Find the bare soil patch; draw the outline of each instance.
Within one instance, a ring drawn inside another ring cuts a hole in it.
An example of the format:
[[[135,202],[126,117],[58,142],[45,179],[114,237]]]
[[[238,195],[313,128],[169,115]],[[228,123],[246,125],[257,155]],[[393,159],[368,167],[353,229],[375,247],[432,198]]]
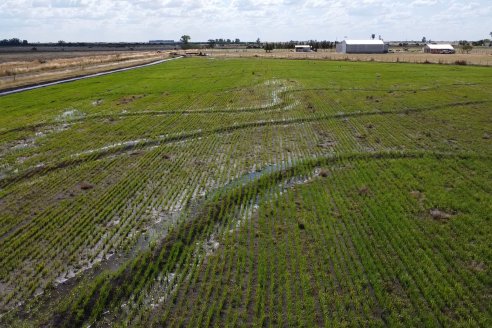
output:
[[[79,188],[82,190],[89,190],[94,188],[94,185],[88,182],[82,182],[79,184]]]
[[[144,95],[130,95],[132,96],[127,96],[120,99],[119,98],[118,105],[122,105],[129,104],[135,101],[144,97]]]
[[[429,213],[434,220],[441,221],[445,221],[449,220],[452,216],[452,214],[450,214],[438,209],[431,209]]]

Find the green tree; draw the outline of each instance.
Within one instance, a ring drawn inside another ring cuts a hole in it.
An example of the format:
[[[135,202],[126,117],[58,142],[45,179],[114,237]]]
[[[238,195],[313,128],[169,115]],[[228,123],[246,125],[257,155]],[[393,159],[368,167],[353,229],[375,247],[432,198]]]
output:
[[[184,44],[188,44],[190,39],[192,38],[188,35],[183,35],[182,37],[181,35],[180,41]]]
[[[268,52],[272,52],[270,51],[274,50],[274,44],[272,43],[266,43],[264,47],[265,51]]]
[[[185,35],[181,36],[180,40],[182,43],[181,48],[184,49],[188,49],[192,46],[189,45],[189,40],[192,38],[188,35]]]
[[[466,52],[468,55],[470,52],[473,48],[474,47],[469,44],[465,44],[463,45],[462,45],[461,49],[464,54]]]
[[[210,48],[215,48],[216,44],[216,40],[214,39],[209,39],[208,42]]]

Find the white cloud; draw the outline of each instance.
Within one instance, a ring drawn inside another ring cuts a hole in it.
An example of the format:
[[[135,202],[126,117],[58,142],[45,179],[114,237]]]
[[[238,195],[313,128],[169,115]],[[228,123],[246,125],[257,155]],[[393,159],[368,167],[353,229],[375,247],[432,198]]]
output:
[[[488,23],[492,14],[492,3],[488,0],[463,1],[459,0],[307,0],[303,1],[289,0],[100,0],[3,0],[0,4],[0,38],[18,37],[32,41],[56,41],[60,39],[71,41],[145,41],[156,38],[177,39],[183,34],[190,34],[195,41],[211,38],[240,38],[244,40],[255,40],[258,36],[263,40],[274,40],[339,39],[344,36],[364,38],[374,33],[390,40],[420,39],[424,35],[435,40],[479,39],[486,37],[492,28]]]

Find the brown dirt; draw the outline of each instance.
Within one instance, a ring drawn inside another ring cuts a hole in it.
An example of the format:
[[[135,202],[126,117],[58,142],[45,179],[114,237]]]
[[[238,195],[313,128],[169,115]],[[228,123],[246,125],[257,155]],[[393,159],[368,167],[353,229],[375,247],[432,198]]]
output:
[[[425,196],[424,195],[421,191],[417,190],[413,190],[415,191],[411,191],[410,194],[413,197],[417,199],[420,199]]]
[[[430,214],[434,220],[442,221],[446,221],[450,219],[453,216],[450,214],[445,212],[438,209],[431,209],[430,212]]]
[[[318,147],[325,148],[331,148],[335,146],[336,146],[337,142],[335,141],[324,141],[326,142],[318,143]]]
[[[370,194],[370,189],[366,186],[364,186],[360,188],[359,187],[358,194],[361,196],[366,196]]]
[[[89,190],[94,188],[94,185],[87,182],[83,182],[79,184],[79,188],[82,190]]]
[[[471,261],[468,266],[471,270],[478,272],[484,272],[486,271],[486,267],[485,263],[477,261]]]
[[[142,95],[134,95],[130,96],[127,96],[122,98],[118,101],[118,105],[122,105],[131,103],[139,99],[145,97]]]

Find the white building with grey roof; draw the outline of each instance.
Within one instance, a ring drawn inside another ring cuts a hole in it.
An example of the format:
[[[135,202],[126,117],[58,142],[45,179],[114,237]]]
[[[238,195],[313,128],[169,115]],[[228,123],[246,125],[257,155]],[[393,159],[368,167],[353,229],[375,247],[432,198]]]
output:
[[[454,47],[450,44],[428,44],[424,46],[423,50],[425,53],[440,54],[452,54],[456,53]]]
[[[388,53],[388,45],[383,42],[383,40],[343,40],[342,42],[337,44],[336,49],[338,53],[362,53],[366,54],[379,53]]]

